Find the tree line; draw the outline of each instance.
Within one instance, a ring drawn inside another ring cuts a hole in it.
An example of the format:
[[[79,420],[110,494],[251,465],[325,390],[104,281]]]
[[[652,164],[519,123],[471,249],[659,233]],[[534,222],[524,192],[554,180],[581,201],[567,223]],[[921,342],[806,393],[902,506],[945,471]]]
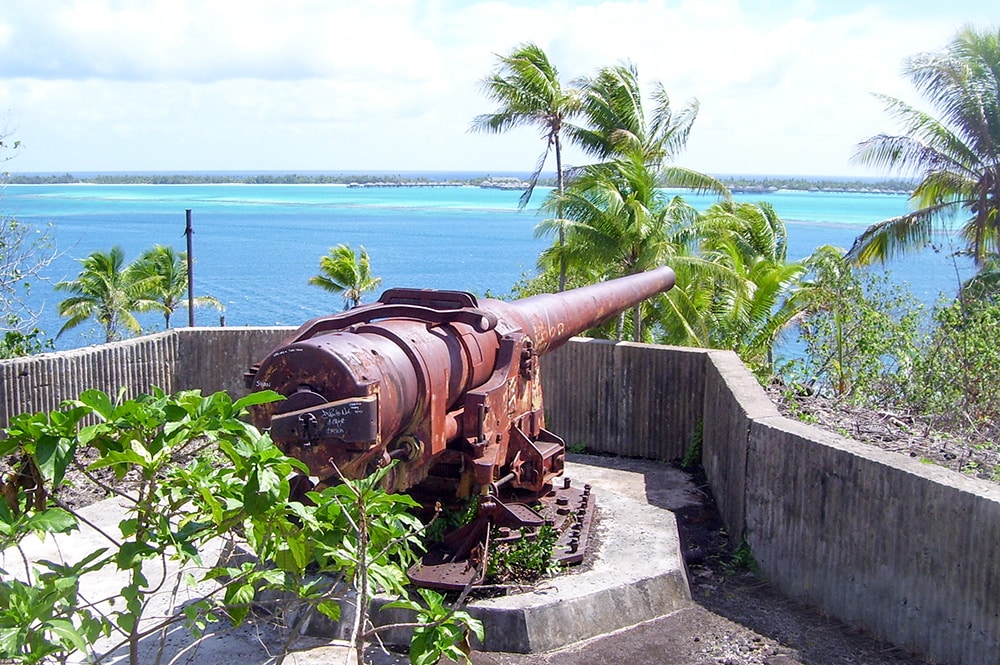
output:
[[[66,174],[5,174],[4,183],[18,185],[94,184],[109,185],[145,184],[152,185],[233,184],[372,184],[387,183],[402,186],[422,186],[444,183],[477,186],[490,177],[488,173],[468,178],[456,179],[447,174],[436,177],[432,174],[417,176],[402,174],[387,175],[365,174],[262,174],[248,175],[204,174],[118,174],[78,175]],[[907,179],[886,179],[882,180],[841,178],[835,179],[769,176],[719,176],[719,180],[734,192],[765,192],[777,190],[893,193],[911,193],[915,183]],[[557,179],[548,174],[538,178],[537,185],[552,187],[557,186]]]
[[[361,174],[227,174],[210,173],[202,174],[111,174],[75,175],[66,173],[61,175],[51,174],[5,174],[4,183],[20,185],[71,184],[124,185],[142,184],[147,185],[252,184],[364,184],[389,183],[403,185],[426,185],[442,182],[429,177],[398,174],[391,175]],[[480,177],[460,181],[478,185],[484,178]]]

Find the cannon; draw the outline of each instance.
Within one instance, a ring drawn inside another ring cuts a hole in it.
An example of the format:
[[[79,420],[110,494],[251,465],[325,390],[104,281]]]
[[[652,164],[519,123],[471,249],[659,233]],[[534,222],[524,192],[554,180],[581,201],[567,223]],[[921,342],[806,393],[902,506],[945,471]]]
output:
[[[245,374],[250,390],[275,390],[287,399],[253,408],[253,424],[266,431],[282,451],[307,465],[313,485],[323,486],[344,478],[361,478],[396,460],[384,482],[389,491],[408,491],[430,504],[480,496],[480,514],[493,524],[534,527],[550,519],[525,508],[525,501],[548,496],[565,508],[569,500],[553,491],[554,480],[564,472],[565,442],[545,428],[538,358],[562,345],[573,336],[605,322],[646,299],[672,287],[676,277],[668,266],[556,294],[543,294],[508,303],[457,291],[395,288],[385,291],[376,303],[308,321]],[[467,555],[475,538],[458,533],[446,558]],[[572,497],[572,504],[590,504],[588,488]],[[459,575],[454,584],[464,584],[466,578]]]

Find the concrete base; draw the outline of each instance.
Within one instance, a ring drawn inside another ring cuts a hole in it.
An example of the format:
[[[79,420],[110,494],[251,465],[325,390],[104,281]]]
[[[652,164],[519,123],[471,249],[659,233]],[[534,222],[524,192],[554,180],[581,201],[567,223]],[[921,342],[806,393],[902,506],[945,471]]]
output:
[[[649,462],[574,455],[565,472],[575,486],[591,483],[597,503],[597,517],[588,555],[580,570],[544,581],[533,592],[470,602],[466,610],[485,624],[485,642],[473,645],[476,650],[522,653],[537,653],[552,650],[672,613],[690,604],[690,593],[673,513],[667,508],[677,508],[694,501],[689,497],[695,490],[685,475],[665,465]],[[373,611],[372,622],[382,625],[413,620],[400,610]],[[309,634],[342,637],[345,628],[322,621],[312,623]],[[409,630],[383,632],[382,639],[389,644],[409,644]]]
[[[634,472],[578,463],[567,465],[567,474],[575,484],[590,483],[597,501],[598,526],[593,537],[588,561],[581,572],[556,577],[531,593],[479,601],[470,605],[469,612],[484,621],[487,630],[483,650],[528,653],[548,651],[671,613],[691,601],[673,513],[652,505],[635,492],[646,480]]]
[[[479,648],[490,651],[533,653],[551,650],[668,614],[684,606],[690,599],[689,587],[680,554],[673,514],[629,499],[595,486],[598,505],[598,543],[588,570],[555,578],[535,592],[473,602],[469,608],[471,614],[484,621],[487,637]]]

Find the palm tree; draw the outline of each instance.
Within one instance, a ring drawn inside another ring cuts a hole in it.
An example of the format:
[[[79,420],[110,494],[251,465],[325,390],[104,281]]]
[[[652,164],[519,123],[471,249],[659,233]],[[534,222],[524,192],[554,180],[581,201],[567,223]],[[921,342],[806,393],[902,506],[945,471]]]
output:
[[[886,169],[907,176],[921,177],[910,199],[915,209],[907,214],[880,222],[861,233],[848,253],[848,258],[860,264],[886,260],[898,253],[922,247],[929,242],[935,224],[959,217],[965,217],[959,232],[976,264],[981,266],[987,257],[1000,251],[1000,31],[978,32],[969,26],[960,31],[943,51],[917,55],[906,62],[904,72],[938,115],[934,116],[898,99],[880,95],[888,111],[903,124],[904,135],[877,135],[859,144],[855,157],[860,163]]]
[[[626,64],[600,69],[595,76],[582,78],[575,82],[580,94],[582,124],[567,127],[567,133],[573,141],[600,160],[607,160],[577,169],[572,182],[565,193],[555,193],[546,208],[556,213],[556,218],[544,221],[536,231],[541,235],[557,230],[565,234],[579,222],[589,225],[594,212],[578,205],[564,209],[559,204],[588,199],[601,189],[608,193],[618,189],[617,196],[623,200],[640,201],[662,208],[666,199],[654,200],[653,192],[657,187],[674,186],[714,192],[727,199],[731,196],[728,190],[718,179],[670,163],[684,147],[697,113],[697,102],[692,103],[675,113],[662,84],[656,83],[654,89],[654,111],[649,118],[645,113],[636,67]],[[560,241],[542,257],[542,263],[551,263],[556,257],[574,264],[574,270],[579,274],[585,272],[583,263],[592,259],[596,266],[604,265],[598,253],[586,258],[577,247],[562,251],[564,235],[560,235]],[[619,230],[644,229],[644,224],[636,224],[635,210],[620,221]],[[660,239],[673,253],[679,250],[676,240]],[[641,318],[633,317],[638,326],[633,332],[634,337],[641,335]],[[617,205],[611,203],[601,211],[609,215]],[[635,238],[633,242],[641,244],[651,239]],[[579,245],[581,235],[577,229],[575,245]],[[670,206],[676,211],[680,203],[674,202]],[[591,218],[576,218],[580,213]]]
[[[769,368],[772,362],[772,350],[780,334],[804,310],[808,297],[808,290],[801,288],[801,280],[807,269],[805,263],[787,260],[787,229],[770,205],[723,201],[713,205],[700,216],[697,224],[701,242],[701,253],[706,260],[725,269],[715,273],[715,277],[698,281],[713,284],[712,305],[705,311],[710,312],[709,347],[735,350],[749,366]]]
[[[107,343],[121,339],[121,329],[138,334],[141,330],[141,326],[134,316],[134,312],[156,309],[158,303],[146,296],[150,278],[138,275],[132,266],[125,266],[123,249],[116,246],[108,252],[96,251],[80,261],[83,267],[75,280],[57,282],[54,289],[74,294],[58,304],[59,316],[70,317],[56,337],[92,318],[105,329]]]
[[[651,116],[647,118],[643,104],[637,69],[631,62],[603,68],[594,76],[581,78],[574,83],[580,91],[583,125],[569,128],[572,140],[601,161],[623,157],[633,159],[635,154],[641,154],[644,162],[658,172],[664,185],[713,192],[725,198],[731,197],[729,191],[718,179],[671,163],[684,148],[699,109],[696,99],[675,112],[664,86],[657,80],[653,85],[653,108]]]
[[[381,283],[381,277],[372,277],[369,257],[364,247],[360,246],[360,255],[356,256],[354,251],[347,245],[341,244],[330,249],[328,254],[321,257],[319,263],[321,274],[309,278],[309,284],[315,285],[333,293],[343,294],[345,310],[358,306],[361,302],[363,293],[373,290]]]
[[[188,278],[188,259],[186,253],[178,253],[170,246],[156,245],[141,255],[134,265],[135,274],[142,278],[148,289],[147,297],[159,303],[156,308],[163,313],[167,330],[171,327],[171,317],[176,310],[187,306]],[[220,311],[224,310],[222,303],[212,296],[196,296],[193,301],[196,307],[210,306]]]
[[[560,82],[558,72],[542,49],[533,43],[524,43],[514,48],[508,56],[499,56],[496,70],[481,83],[488,98],[498,104],[498,111],[477,116],[471,125],[474,130],[495,133],[504,132],[515,127],[532,126],[539,128],[546,145],[529,180],[529,185],[519,201],[522,208],[528,203],[550,152],[554,153],[556,164],[557,190],[560,195],[565,189],[561,135],[569,127],[568,123],[579,111],[579,96],[573,88],[564,88]],[[565,290],[566,272],[565,265],[560,266],[559,291]],[[559,245],[564,244],[564,230],[559,229]]]
[[[680,221],[693,218],[693,210],[678,198],[669,199],[660,187],[655,173],[648,168],[641,151],[634,151],[628,158],[583,168],[574,182],[561,196],[555,191],[543,207],[557,212],[561,217],[544,220],[535,231],[542,236],[557,227],[566,230],[565,244],[543,251],[541,264],[552,264],[557,258],[563,265],[570,264],[579,271],[592,271],[601,279],[613,278],[643,272],[664,264],[667,258],[677,251],[678,243],[672,241],[672,232],[688,226]],[[633,337],[636,342],[642,340],[641,305],[633,308]],[[622,327],[620,323],[618,337],[622,338]]]
[[[716,203],[672,236],[678,248],[669,261],[677,274],[676,286],[655,302],[650,318],[655,324],[655,341],[666,344],[734,350],[751,368],[769,371],[772,365],[772,350],[780,334],[801,315],[809,301],[810,289],[801,282],[807,268],[804,263],[786,260],[787,236],[784,224],[768,204],[737,203],[727,200]]]

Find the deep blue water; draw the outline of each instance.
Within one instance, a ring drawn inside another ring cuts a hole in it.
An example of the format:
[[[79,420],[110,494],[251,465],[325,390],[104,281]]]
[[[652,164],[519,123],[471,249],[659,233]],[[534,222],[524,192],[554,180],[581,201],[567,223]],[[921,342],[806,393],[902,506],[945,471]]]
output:
[[[318,270],[318,258],[340,242],[369,250],[373,272],[383,278],[380,290],[396,286],[458,289],[504,296],[523,274],[533,272],[537,255],[551,240],[534,238],[533,229],[542,218],[534,211],[546,192],[539,191],[529,209],[517,211],[519,192],[465,187],[405,188],[352,188],[330,185],[9,185],[2,191],[0,214],[39,226],[50,223],[62,254],[46,274],[49,284],[35,284],[31,301],[41,312],[39,325],[52,336],[63,325],[54,308],[65,295],[52,291],[50,283],[76,276],[79,259],[95,250],[121,246],[129,260],[154,244],[168,244],[184,252],[185,209],[193,210],[196,294],[211,294],[225,303],[226,325],[297,325],[308,318],[342,309],[342,299],[306,283]],[[803,192],[739,195],[742,200],[770,202],[789,228],[789,258],[802,258],[824,243],[847,248],[865,225],[906,212],[906,196],[897,195]],[[945,253],[924,252],[889,265],[895,280],[907,283],[919,299],[931,304],[941,292],[953,295],[958,283],[954,268]],[[102,341],[101,332],[88,324],[59,338],[59,349]],[[218,312],[203,309],[197,312],[198,325],[218,324]],[[715,199],[685,194],[685,198],[702,209]],[[159,315],[143,319],[152,328],[163,325]],[[175,326],[187,323],[186,311],[175,314]]]

